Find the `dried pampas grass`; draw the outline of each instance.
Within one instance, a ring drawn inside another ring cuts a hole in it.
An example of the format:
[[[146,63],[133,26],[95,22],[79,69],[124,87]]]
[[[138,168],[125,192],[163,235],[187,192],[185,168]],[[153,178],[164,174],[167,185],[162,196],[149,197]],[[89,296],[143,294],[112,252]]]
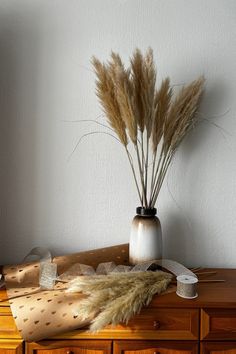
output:
[[[96,76],[96,92],[110,125],[117,135],[119,140],[125,148],[132,170],[141,205],[146,208],[153,208],[156,202],[170,163],[179,145],[189,131],[197,122],[197,112],[203,91],[204,77],[199,78],[183,88],[176,94],[171,89],[169,77],[162,81],[160,88],[156,88],[156,68],[154,63],[152,50],[150,47],[144,56],[139,49],[135,50],[130,60],[130,66],[126,69],[118,53],[112,52],[110,61],[103,63],[93,56],[92,62]],[[133,145],[137,164],[131,154],[129,145],[130,141]],[[151,172],[148,170],[151,165]]]
[[[88,319],[91,315],[95,317],[90,326],[90,331],[95,332],[100,330],[109,324],[114,325],[121,323],[127,323],[132,316],[139,313],[142,307],[148,305],[151,301],[154,294],[159,294],[165,290],[171,281],[173,275],[160,271],[155,272],[147,271],[145,272],[137,272],[111,273],[107,275],[83,276],[77,278],[71,282],[68,291],[73,292],[81,292],[89,296],[87,298],[81,301],[78,310],[78,315],[83,319]]]

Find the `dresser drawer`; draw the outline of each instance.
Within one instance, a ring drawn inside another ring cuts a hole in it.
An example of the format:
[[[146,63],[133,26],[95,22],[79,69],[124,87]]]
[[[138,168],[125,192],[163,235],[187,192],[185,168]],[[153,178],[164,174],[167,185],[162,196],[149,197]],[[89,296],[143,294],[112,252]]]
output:
[[[73,332],[73,339],[96,339],[100,338],[113,339],[130,339],[173,340],[195,340],[199,339],[199,311],[196,309],[171,309],[144,308],[139,315],[134,316],[127,324],[120,324],[116,326],[108,326],[96,333],[91,333],[85,328]],[[62,334],[52,338],[57,339],[66,339],[69,334]]]
[[[16,339],[21,338],[20,334],[17,329],[15,323],[15,322],[12,316],[9,312],[9,308],[5,307],[7,308],[0,308],[0,338],[6,339],[9,338],[14,338]]]
[[[199,354],[198,347],[198,342],[192,341],[151,341],[153,340],[147,341],[130,341],[124,340],[126,341],[113,341],[113,354]]]
[[[124,336],[125,338],[148,339],[163,339],[176,340],[180,339],[187,340],[194,340],[198,339],[199,312],[195,309],[168,309],[146,308],[139,314],[135,316],[124,326],[120,325],[114,328],[119,332],[119,337]]]
[[[202,309],[201,312],[201,339],[204,340],[222,340],[226,339],[231,340],[236,340],[236,309]]]
[[[227,342],[214,341],[216,342],[213,341],[209,342],[202,342],[201,344],[201,348],[200,353],[203,354],[235,354],[236,352],[236,344],[235,340],[234,342],[229,341]]]
[[[4,339],[6,340],[0,339],[0,353],[3,354],[23,354],[23,341],[21,340],[16,340],[8,339],[10,340]]]
[[[41,341],[36,343],[32,342],[30,343],[26,343],[26,353],[29,354],[112,354],[112,341],[96,340],[67,340],[61,341]]]

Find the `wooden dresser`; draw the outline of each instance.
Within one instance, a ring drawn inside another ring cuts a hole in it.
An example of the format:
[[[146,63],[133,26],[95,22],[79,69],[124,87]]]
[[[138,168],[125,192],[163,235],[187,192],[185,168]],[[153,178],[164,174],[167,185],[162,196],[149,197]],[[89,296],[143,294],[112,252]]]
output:
[[[78,330],[35,343],[24,343],[21,338],[15,326],[8,302],[0,303],[0,354],[47,354],[107,354],[111,353],[118,354],[177,354],[182,353],[236,354],[236,270],[217,269],[217,274],[210,278],[224,279],[225,283],[201,283],[198,287],[199,298],[192,300],[186,300],[179,297],[174,293],[155,297],[149,307],[143,309],[141,313],[132,319],[127,326],[121,325],[114,328],[107,328],[93,336],[84,330]],[[6,294],[4,290],[0,290],[0,298],[4,298]]]

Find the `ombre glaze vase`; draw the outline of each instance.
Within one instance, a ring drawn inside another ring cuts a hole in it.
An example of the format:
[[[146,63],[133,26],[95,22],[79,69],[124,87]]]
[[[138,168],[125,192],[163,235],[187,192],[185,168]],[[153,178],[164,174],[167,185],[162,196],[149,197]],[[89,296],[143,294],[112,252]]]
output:
[[[130,238],[129,247],[129,262],[133,265],[147,261],[158,259],[162,259],[162,234],[161,225],[159,220],[156,216],[156,209],[154,208],[150,209],[141,207],[136,208],[136,215],[132,222]]]

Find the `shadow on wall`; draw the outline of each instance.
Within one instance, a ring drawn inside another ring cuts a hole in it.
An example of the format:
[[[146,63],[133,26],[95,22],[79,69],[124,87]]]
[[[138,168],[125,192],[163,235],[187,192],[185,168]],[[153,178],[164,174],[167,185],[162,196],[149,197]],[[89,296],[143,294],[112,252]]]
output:
[[[199,119],[201,120],[193,131],[185,138],[176,155],[178,162],[174,159],[169,171],[175,174],[173,180],[181,181],[181,186],[178,190],[182,201],[179,206],[179,199],[175,200],[168,186],[166,193],[170,194],[171,198],[170,203],[179,210],[166,210],[163,234],[164,249],[165,251],[164,257],[171,258],[183,263],[188,266],[199,266],[199,264],[194,264],[192,259],[196,259],[197,254],[201,266],[208,266],[209,244],[207,241],[206,233],[210,233],[214,237],[215,231],[213,225],[208,225],[208,219],[200,220],[195,220],[199,215],[198,209],[201,207],[201,200],[196,206],[196,210],[188,210],[187,206],[192,204],[187,201],[188,197],[198,201],[197,195],[202,182],[202,170],[206,170],[209,166],[204,166],[201,157],[197,156],[200,148],[208,160],[212,153],[216,139],[221,138],[225,138],[225,131],[220,127],[224,124],[223,120],[227,117],[227,112],[222,114],[222,110],[223,102],[227,88],[223,82],[215,82],[211,83],[212,88],[208,88],[206,83],[206,89],[200,109]],[[223,246],[224,242],[221,238],[218,242],[220,246]],[[183,199],[181,196],[181,189],[184,190]],[[208,139],[214,135],[214,140]],[[203,195],[203,199],[208,197]],[[207,157],[208,151],[210,155]],[[188,175],[187,179],[184,178]]]
[[[193,215],[187,215],[184,217],[182,212],[178,213],[170,212],[167,217],[167,221],[165,227],[163,231],[163,239],[165,252],[164,257],[170,259],[177,261],[189,267],[194,267],[199,265],[204,266],[204,264],[194,264],[192,260],[194,254],[199,254],[199,263],[201,259],[206,259],[208,251],[205,246],[203,238],[199,238],[199,233],[204,232],[204,225],[197,223],[194,219]]]
[[[181,153],[186,161],[192,158],[193,153],[198,150],[200,146],[206,145],[206,152],[207,150],[208,138],[212,130],[215,134],[215,130],[222,137],[223,130],[222,126],[224,125],[224,121],[227,117],[228,109],[224,112],[222,112],[222,108],[225,99],[227,88],[223,81],[211,81],[211,86],[209,87],[206,76],[205,90],[203,98],[199,110],[199,121],[196,127],[188,135],[181,145]]]
[[[183,262],[183,259],[185,259],[187,250],[186,249],[187,246],[185,237],[186,233],[186,220],[185,220],[176,213],[168,213],[168,217],[166,222],[166,226],[163,231],[163,240],[165,253],[163,256],[166,258],[174,259],[177,261]],[[178,255],[179,259],[176,259],[176,249],[178,249]]]
[[[11,263],[21,260],[25,252],[22,246],[23,236],[25,245],[32,242],[32,235],[31,230],[34,224],[35,212],[35,192],[36,170],[37,160],[35,155],[36,143],[36,121],[37,101],[37,83],[35,79],[37,71],[37,60],[39,51],[37,39],[33,30],[35,28],[26,23],[18,15],[16,19],[13,15],[5,14],[2,12],[0,16],[0,125],[0,157],[1,184],[0,193],[0,265],[9,262],[9,255],[12,255],[10,261]],[[23,231],[22,235],[17,232],[19,230]]]

